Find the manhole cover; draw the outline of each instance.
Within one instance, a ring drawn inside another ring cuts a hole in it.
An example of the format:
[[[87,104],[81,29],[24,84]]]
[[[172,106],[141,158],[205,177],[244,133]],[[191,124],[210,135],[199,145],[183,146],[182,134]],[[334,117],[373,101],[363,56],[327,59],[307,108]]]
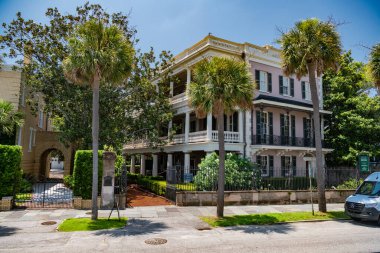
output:
[[[58,222],[52,221],[47,221],[45,222],[40,223],[43,225],[53,225],[57,223]]]
[[[160,238],[151,238],[153,239],[149,239],[145,240],[145,242],[146,244],[155,245],[165,244],[167,241],[166,239]]]

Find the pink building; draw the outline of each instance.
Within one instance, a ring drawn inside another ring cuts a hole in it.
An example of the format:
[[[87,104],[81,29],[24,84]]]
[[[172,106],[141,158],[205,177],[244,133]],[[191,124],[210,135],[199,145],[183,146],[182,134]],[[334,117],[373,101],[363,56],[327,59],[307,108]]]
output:
[[[137,141],[124,145],[124,152],[131,155],[131,172],[137,172],[135,167],[136,161],[135,154],[140,156],[140,174],[165,175],[168,169],[175,169],[183,174],[195,174],[199,163],[207,154],[218,150],[218,140],[216,119],[210,114],[205,119],[197,119],[194,112],[188,105],[186,91],[191,80],[191,68],[199,61],[208,57],[230,57],[246,61],[250,68],[253,78],[256,82],[255,98],[252,102],[254,106],[251,111],[244,111],[238,110],[232,115],[225,118],[225,133],[226,151],[239,153],[257,163],[261,166],[263,176],[269,177],[308,176],[308,168],[315,168],[314,157],[315,150],[313,137],[312,108],[309,83],[306,77],[299,80],[293,76],[288,77],[283,74],[280,64],[280,51],[270,46],[258,46],[248,43],[236,43],[209,35],[191,47],[177,55],[173,74],[177,76],[179,81],[175,83],[170,83],[170,100],[176,115],[166,128],[164,132],[176,125],[177,131],[171,142],[159,149],[149,148],[144,140]],[[319,76],[318,80],[322,131],[324,127],[324,115],[332,113],[323,109],[322,80]],[[323,153],[332,151],[323,144]],[[161,138],[167,138],[166,134]]]

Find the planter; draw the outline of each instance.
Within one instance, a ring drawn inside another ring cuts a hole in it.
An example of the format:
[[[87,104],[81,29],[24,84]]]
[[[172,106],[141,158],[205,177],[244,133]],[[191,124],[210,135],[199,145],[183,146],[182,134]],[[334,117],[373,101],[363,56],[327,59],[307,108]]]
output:
[[[0,201],[0,211],[10,211],[12,209],[12,205],[13,197],[3,197]]]

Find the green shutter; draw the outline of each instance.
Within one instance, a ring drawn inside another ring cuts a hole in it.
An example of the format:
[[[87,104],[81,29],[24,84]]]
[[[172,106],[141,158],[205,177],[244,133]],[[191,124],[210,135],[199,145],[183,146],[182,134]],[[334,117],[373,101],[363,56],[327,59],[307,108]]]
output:
[[[290,96],[294,97],[294,79],[292,78],[290,78]]]
[[[258,91],[260,88],[260,71],[259,70],[255,70],[255,76],[256,84]]]
[[[272,112],[268,112],[269,122],[269,144],[273,144],[273,114]]]
[[[293,170],[292,175],[294,178],[297,174],[297,169],[296,165],[297,167],[296,160],[296,156],[292,156],[292,168]]]
[[[273,156],[269,156],[269,177],[273,177],[273,173],[274,167],[273,169],[274,165]]]
[[[283,94],[283,76],[280,75],[279,78],[279,92],[282,96]]]
[[[305,99],[306,97],[306,93],[305,82],[303,81],[301,82],[302,94],[302,99]]]
[[[272,74],[271,73],[267,73],[268,83],[268,92],[272,92]]]
[[[260,111],[256,111],[256,142],[257,144],[261,144],[261,113]]]
[[[283,176],[284,178],[285,174],[285,156],[281,156],[281,176]]]
[[[292,134],[291,141],[291,145],[295,146],[296,144],[296,133],[295,124],[296,126],[295,120],[295,116],[293,115],[291,115],[291,136]]]

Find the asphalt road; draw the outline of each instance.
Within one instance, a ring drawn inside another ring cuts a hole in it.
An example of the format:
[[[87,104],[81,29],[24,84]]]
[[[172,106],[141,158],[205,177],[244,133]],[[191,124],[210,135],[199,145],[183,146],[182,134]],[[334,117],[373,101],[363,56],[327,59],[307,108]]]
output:
[[[16,221],[12,224],[4,222],[0,223],[0,252],[71,252],[156,252],[225,252],[232,253],[255,252],[346,252],[380,252],[380,228],[374,223],[346,221],[308,222],[266,226],[242,226],[199,231],[195,228],[202,227],[202,223],[196,218],[185,219],[178,217],[170,217],[166,218],[131,219],[126,229],[91,232],[84,232],[64,233],[54,231],[56,226],[37,226],[35,221],[22,221],[22,227],[18,227]],[[162,238],[168,241],[162,245],[148,245],[144,241],[151,238]]]

